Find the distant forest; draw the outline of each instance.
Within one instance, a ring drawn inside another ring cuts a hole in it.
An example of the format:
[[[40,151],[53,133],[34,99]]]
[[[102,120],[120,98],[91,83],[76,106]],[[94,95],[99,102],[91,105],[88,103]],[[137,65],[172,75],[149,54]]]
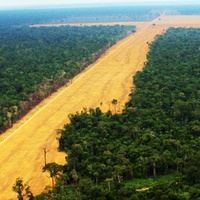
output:
[[[170,14],[185,14],[189,15],[200,14],[200,5],[194,6],[190,6],[136,6],[106,7],[74,8],[39,9],[9,10],[0,11],[0,27],[16,26],[36,24],[45,23],[74,23],[95,22],[118,22],[141,21],[150,21],[159,16],[165,9]]]
[[[163,9],[159,7],[150,7],[138,6],[136,7],[104,7],[96,8],[98,7],[90,8],[71,8],[49,9],[38,9],[26,10],[0,11],[0,26],[13,26],[26,25],[42,23],[72,23],[95,22],[103,22],[134,21],[149,21],[159,16]]]

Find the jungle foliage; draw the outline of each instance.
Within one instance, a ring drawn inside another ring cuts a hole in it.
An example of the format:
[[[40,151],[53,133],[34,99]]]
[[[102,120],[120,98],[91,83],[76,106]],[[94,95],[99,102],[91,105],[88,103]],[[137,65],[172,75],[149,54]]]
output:
[[[163,36],[157,36],[156,41],[150,45],[151,52],[148,55],[148,61],[143,71],[137,73],[134,77],[135,88],[130,95],[130,100],[121,114],[112,114],[110,110],[106,113],[102,113],[100,108],[85,110],[81,113],[70,115],[70,124],[66,124],[64,128],[61,132],[62,135],[59,141],[60,145],[60,150],[67,153],[67,163],[63,168],[63,172],[53,190],[46,194],[44,193],[36,197],[36,199],[61,199],[100,200],[128,199],[155,200],[159,199],[166,200],[197,200],[200,196],[200,145],[200,68],[199,64],[200,52],[200,29],[171,28]],[[140,191],[143,187],[148,189]]]
[[[74,76],[95,60],[108,48],[122,38],[135,31],[135,26],[122,26],[116,25],[114,26],[102,26],[80,27],[72,27],[68,26],[58,27],[50,27],[30,28],[25,26],[21,27],[12,27],[0,30],[0,115],[0,132],[6,128],[10,127],[14,121],[18,119],[30,110],[34,106],[61,86],[65,84]]]

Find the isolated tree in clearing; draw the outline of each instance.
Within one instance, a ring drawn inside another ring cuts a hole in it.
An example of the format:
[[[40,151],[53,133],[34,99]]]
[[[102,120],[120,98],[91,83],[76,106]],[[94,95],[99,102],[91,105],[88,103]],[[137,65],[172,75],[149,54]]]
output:
[[[18,195],[17,196],[19,200],[25,200],[23,199],[33,200],[34,198],[34,197],[31,191],[30,190],[30,186],[27,185],[27,183],[23,183],[23,179],[19,177],[16,180],[16,181],[12,188],[14,192],[16,192]]]
[[[111,102],[115,109],[115,115],[116,113],[117,100],[115,99],[113,99],[112,102]]]
[[[48,171],[50,175],[50,176],[52,179],[52,188],[53,188],[55,184],[54,181],[55,183],[55,178],[60,174],[58,173],[62,171],[62,166],[57,164],[54,162],[52,163],[50,163],[46,164],[43,168],[43,172]]]

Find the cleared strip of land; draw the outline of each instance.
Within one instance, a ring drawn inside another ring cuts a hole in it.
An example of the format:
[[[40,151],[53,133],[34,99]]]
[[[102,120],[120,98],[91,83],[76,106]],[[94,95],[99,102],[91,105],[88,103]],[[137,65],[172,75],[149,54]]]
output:
[[[50,150],[47,154],[47,162],[56,162],[61,164],[65,163],[65,154],[57,152],[58,143],[56,139],[57,138],[56,129],[62,128],[64,124],[68,122],[68,114],[80,111],[85,107],[88,108],[100,106],[103,111],[110,109],[113,110],[111,103],[112,99],[117,99],[119,103],[117,109],[118,113],[122,110],[124,105],[128,100],[128,96],[133,85],[132,81],[132,77],[135,72],[142,69],[143,65],[146,60],[146,55],[148,51],[148,43],[152,42],[157,34],[160,34],[170,26],[200,27],[200,16],[194,16],[194,18],[190,18],[190,23],[184,23],[184,20],[188,18],[184,16],[173,17],[175,16],[162,16],[151,22],[141,23],[137,23],[137,32],[120,41],[106,52],[102,57],[90,66],[83,72],[74,78],[71,83],[64,87],[42,102],[31,111],[21,120],[5,133],[0,136],[0,178],[1,182],[0,187],[0,199],[4,200],[9,199],[16,199],[16,194],[12,191],[12,187],[17,177],[22,177],[31,187],[33,194],[41,193],[46,185],[51,185],[51,180],[47,174],[41,172],[44,165],[43,147],[45,146]]]
[[[170,27],[199,27],[200,21],[199,23],[200,17],[200,15],[162,15],[162,16],[158,18],[161,19],[158,24],[163,26]],[[104,26],[108,25],[112,26],[113,25],[134,25],[139,26],[145,23],[139,22],[106,22],[100,23],[100,22],[98,23],[78,23],[72,24],[74,23],[68,24],[64,24],[66,23],[60,24],[56,23],[52,24],[39,24],[31,25],[31,27],[37,27],[44,26],[48,27],[55,26],[83,26],[104,25]]]

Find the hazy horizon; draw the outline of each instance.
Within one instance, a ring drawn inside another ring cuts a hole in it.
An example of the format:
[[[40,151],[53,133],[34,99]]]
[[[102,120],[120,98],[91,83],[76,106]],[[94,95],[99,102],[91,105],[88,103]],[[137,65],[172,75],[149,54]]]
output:
[[[196,5],[194,4],[200,5],[200,1],[198,0],[193,0],[189,1],[187,0],[183,1],[179,0],[140,0],[124,0],[126,1],[118,0],[72,0],[74,1],[68,0],[43,0],[41,4],[41,0],[34,0],[36,1],[30,0],[18,0],[16,3],[16,0],[11,0],[8,2],[9,1],[0,2],[0,8],[18,7],[22,7],[49,6],[57,6],[61,5],[77,7],[78,6],[103,6],[110,5],[108,6],[114,5],[112,6],[119,5],[167,5]]]

